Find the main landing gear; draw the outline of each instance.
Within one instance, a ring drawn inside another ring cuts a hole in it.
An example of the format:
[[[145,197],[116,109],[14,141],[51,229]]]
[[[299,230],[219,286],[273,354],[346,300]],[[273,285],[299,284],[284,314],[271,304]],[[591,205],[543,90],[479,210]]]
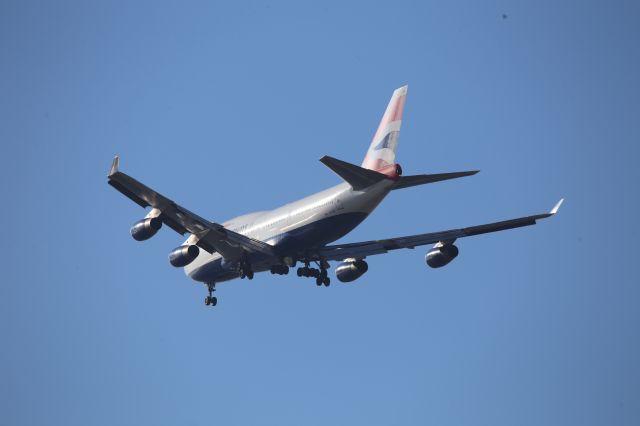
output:
[[[285,265],[272,265],[270,269],[271,274],[286,275],[289,273],[289,267]]]
[[[249,262],[245,261],[241,261],[239,265],[239,271],[241,280],[242,279],[246,278],[250,280],[252,280],[254,276],[254,273]]]
[[[208,289],[208,295],[205,299],[205,305],[208,306],[216,306],[217,304],[217,297],[213,296],[213,294],[215,291],[215,283],[207,283]]]
[[[309,267],[310,262],[305,262],[305,266],[297,269],[297,273],[298,277],[308,277],[315,278],[316,284],[318,286],[323,286],[328,287],[330,284],[330,278],[328,277],[327,270],[329,266],[328,262],[324,261],[321,261],[318,263],[319,269]]]

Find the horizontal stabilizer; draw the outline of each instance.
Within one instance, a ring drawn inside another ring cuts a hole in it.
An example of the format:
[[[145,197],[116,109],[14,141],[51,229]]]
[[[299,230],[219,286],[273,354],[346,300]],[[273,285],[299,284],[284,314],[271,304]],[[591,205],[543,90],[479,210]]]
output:
[[[329,156],[324,156],[319,160],[353,187],[354,190],[361,190],[370,186],[387,178],[387,176],[381,173],[358,166]]]
[[[448,173],[416,175],[408,176],[401,176],[392,189],[400,189],[425,184],[431,183],[473,175],[479,172],[479,169],[474,171],[469,171]]]

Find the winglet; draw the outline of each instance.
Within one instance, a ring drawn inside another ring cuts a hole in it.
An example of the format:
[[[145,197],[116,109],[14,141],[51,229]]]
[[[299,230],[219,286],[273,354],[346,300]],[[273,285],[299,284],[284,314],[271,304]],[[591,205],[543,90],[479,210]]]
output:
[[[564,198],[563,198],[559,200],[549,213],[551,215],[555,215],[561,206],[564,200]]]
[[[116,155],[113,160],[111,168],[108,176],[112,176],[113,175],[119,171],[119,161],[120,159],[118,155]]]

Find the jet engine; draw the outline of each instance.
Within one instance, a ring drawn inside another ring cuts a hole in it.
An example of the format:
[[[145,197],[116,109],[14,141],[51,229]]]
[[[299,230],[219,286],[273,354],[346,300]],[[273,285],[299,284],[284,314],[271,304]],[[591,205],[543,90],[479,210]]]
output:
[[[192,262],[196,259],[199,253],[199,247],[195,245],[184,245],[174,249],[169,255],[169,260],[172,266],[177,267],[182,267],[186,266]]]
[[[131,227],[130,232],[133,238],[138,241],[143,241],[148,239],[154,236],[162,226],[162,220],[157,217],[147,218],[141,220],[137,222]]]
[[[368,269],[368,264],[363,260],[348,260],[341,263],[336,267],[335,272],[336,276],[338,280],[345,283],[354,281],[364,274]]]
[[[451,262],[454,258],[458,256],[459,251],[456,245],[450,244],[446,244],[438,243],[426,254],[425,259],[427,264],[432,268],[439,268],[444,266]]]

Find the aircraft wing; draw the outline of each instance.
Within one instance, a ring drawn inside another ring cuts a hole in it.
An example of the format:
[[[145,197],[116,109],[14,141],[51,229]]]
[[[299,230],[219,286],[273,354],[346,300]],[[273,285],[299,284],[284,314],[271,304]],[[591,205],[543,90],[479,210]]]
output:
[[[393,238],[355,243],[325,246],[316,252],[318,259],[333,260],[343,260],[349,258],[363,259],[368,256],[386,253],[392,250],[407,248],[412,249],[418,246],[433,244],[440,242],[447,243],[452,243],[459,238],[533,225],[539,220],[552,216],[556,213],[564,200],[562,198],[550,212],[536,215],[518,218],[487,224],[458,229]]]
[[[194,243],[209,253],[218,252],[226,259],[238,259],[244,251],[249,252],[260,252],[271,256],[275,255],[274,248],[269,244],[243,235],[230,230],[219,224],[211,222],[188,210],[119,170],[119,157],[116,155],[108,176],[108,183],[140,206],[145,207],[152,207],[160,212],[159,218],[168,226],[180,234],[190,233],[194,235]]]

